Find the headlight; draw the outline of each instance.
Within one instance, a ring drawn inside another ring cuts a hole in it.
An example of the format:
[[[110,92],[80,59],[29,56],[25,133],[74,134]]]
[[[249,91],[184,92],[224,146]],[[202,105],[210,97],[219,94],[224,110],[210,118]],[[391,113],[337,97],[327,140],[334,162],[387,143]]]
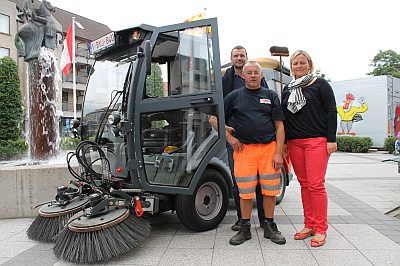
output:
[[[108,124],[113,125],[117,125],[120,121],[121,120],[119,115],[117,114],[112,114],[108,116]]]

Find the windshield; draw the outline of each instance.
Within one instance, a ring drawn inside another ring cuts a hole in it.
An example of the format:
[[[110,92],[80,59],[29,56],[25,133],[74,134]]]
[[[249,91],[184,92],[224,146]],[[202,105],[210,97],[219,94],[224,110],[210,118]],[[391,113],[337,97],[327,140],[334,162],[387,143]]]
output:
[[[105,60],[106,61],[97,61],[94,66],[94,72],[90,78],[86,91],[86,92],[82,115],[82,124],[85,129],[82,133],[82,139],[95,141],[97,133],[103,131],[108,116],[111,112],[116,111],[121,107],[123,91],[127,73],[130,65],[129,63],[121,64]]]
[[[127,157],[126,150],[126,142],[125,137],[115,130],[118,126],[107,124],[109,114],[118,115],[122,118],[125,114],[122,110],[122,102],[127,93],[129,86],[129,81],[128,74],[135,66],[136,62],[122,64],[105,60],[103,61],[97,61],[94,66],[94,72],[91,77],[87,86],[82,115],[81,132],[82,140],[88,140],[97,142],[102,148],[110,165],[112,175],[122,177],[128,177],[128,172],[126,166]],[[85,156],[87,161],[95,162],[94,166],[101,167],[101,161],[96,162],[97,155],[90,151]]]

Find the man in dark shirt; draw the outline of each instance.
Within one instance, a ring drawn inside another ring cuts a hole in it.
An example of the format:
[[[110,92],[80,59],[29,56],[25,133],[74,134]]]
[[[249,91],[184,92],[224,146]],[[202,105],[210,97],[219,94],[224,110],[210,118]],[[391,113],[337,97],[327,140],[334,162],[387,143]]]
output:
[[[223,89],[223,94],[224,98],[231,92],[245,86],[245,82],[242,76],[243,67],[247,62],[248,58],[246,49],[242,46],[235,46],[231,51],[231,62],[232,66],[228,68],[224,75],[222,79]],[[229,162],[232,176],[233,180],[233,195],[238,218],[237,222],[230,228],[234,231],[238,231],[240,228],[240,224],[242,216],[240,209],[240,204],[239,193],[237,185],[235,180],[233,171],[234,167],[233,156],[233,149],[228,143],[227,145],[228,158]],[[260,185],[257,185],[256,192],[256,199],[257,203],[258,217],[260,222],[260,226],[263,227],[265,219],[264,211],[262,205],[262,198]],[[263,76],[260,83],[262,87],[268,88],[267,82]],[[227,125],[234,128],[234,118],[228,121]]]
[[[260,184],[263,202],[263,207],[266,218],[264,225],[264,237],[278,244],[285,244],[286,240],[280,233],[274,220],[274,215],[276,195],[280,194],[280,172],[283,162],[284,128],[283,123],[284,117],[277,94],[273,91],[260,86],[262,75],[261,65],[254,61],[248,61],[243,68],[243,74],[245,86],[230,93],[224,98],[225,120],[226,125],[232,117],[234,121],[234,127],[226,126],[226,133],[227,141],[233,147],[234,173],[239,191],[242,220],[239,232],[229,240],[231,245],[239,245],[251,238],[250,225],[250,217],[257,184]]]

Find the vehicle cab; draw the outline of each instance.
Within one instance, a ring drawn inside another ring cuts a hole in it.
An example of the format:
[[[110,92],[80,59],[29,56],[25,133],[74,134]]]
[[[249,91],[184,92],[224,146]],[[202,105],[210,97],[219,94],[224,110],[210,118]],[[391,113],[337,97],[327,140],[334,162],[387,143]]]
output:
[[[133,193],[138,192],[147,197],[150,205],[144,209],[151,213],[175,209],[182,223],[193,230],[200,231],[212,229],[222,220],[226,212],[232,180],[227,162],[225,145],[226,141],[224,127],[223,102],[219,52],[217,19],[209,19],[161,27],[155,27],[144,25],[111,33],[93,42],[90,46],[95,59],[87,85],[81,121],[81,140],[90,140],[100,144],[109,164],[109,177],[122,180],[121,188]],[[218,128],[213,128],[209,122],[210,116],[217,117]],[[97,158],[90,158],[93,163]]]

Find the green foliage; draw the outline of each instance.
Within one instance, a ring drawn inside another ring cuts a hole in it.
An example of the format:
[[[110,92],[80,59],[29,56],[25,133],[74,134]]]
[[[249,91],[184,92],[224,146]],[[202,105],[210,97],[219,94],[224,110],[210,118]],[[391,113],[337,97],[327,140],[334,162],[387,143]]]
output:
[[[24,139],[20,139],[16,140],[0,140],[0,160],[9,160],[18,159],[26,155],[28,149],[28,145],[26,143]]]
[[[8,160],[21,158],[26,154],[28,147],[24,139],[21,139],[22,117],[22,112],[20,88],[20,83],[18,75],[18,71],[16,63],[9,57],[4,57],[0,59],[0,160]]]
[[[22,107],[21,104],[20,83],[18,75],[18,71],[16,63],[9,57],[4,57],[0,59],[0,130],[0,140],[6,141],[11,140],[15,141],[21,138]]]
[[[369,64],[374,67],[373,71],[366,74],[370,75],[372,74],[373,76],[388,75],[395,77],[400,78],[400,54],[399,54],[392,50],[382,51],[380,50],[378,54],[370,61],[373,63]]]
[[[397,139],[396,137],[390,136],[386,138],[385,137],[384,144],[383,148],[389,152],[391,154],[393,154],[394,150],[395,143]]]
[[[341,136],[337,137],[338,150],[341,151],[345,152],[362,153],[366,153],[371,148],[373,143],[371,138],[369,137],[346,136],[345,136]]]
[[[151,66],[151,75],[146,77],[146,90],[147,96],[154,97],[160,97],[164,96],[164,88],[162,76],[162,71],[159,65],[160,64],[154,64],[154,62]],[[163,121],[153,121],[152,123],[152,127],[155,127],[160,128],[164,126],[165,126]]]
[[[151,67],[151,75],[146,77],[146,90],[147,96],[153,97],[157,97],[164,96],[164,89],[162,76],[162,72],[160,66],[157,64],[152,64]]]
[[[60,144],[60,148],[63,150],[75,150],[77,146],[80,142],[81,141],[80,138],[75,138],[65,137],[67,138],[62,138]]]

